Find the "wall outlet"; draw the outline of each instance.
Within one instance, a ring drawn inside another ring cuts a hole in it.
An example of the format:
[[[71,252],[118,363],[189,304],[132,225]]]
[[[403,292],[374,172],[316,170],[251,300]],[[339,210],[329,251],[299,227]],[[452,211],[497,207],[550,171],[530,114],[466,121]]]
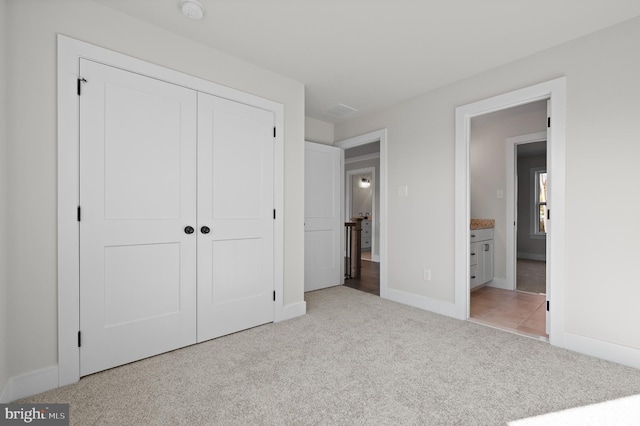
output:
[[[431,279],[431,270],[426,268],[425,267],[423,274],[424,280],[426,281],[430,281]]]

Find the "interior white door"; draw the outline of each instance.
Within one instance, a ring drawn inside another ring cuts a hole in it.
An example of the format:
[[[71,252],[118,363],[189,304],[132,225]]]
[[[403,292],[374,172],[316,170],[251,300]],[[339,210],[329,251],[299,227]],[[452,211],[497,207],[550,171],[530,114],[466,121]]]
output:
[[[197,337],[199,342],[273,321],[274,315],[274,173],[273,166],[274,144],[274,116],[272,112],[205,94],[198,93],[198,290],[198,315]]]
[[[342,259],[341,234],[344,227],[341,222],[341,159],[344,152],[339,148],[305,141],[305,281],[304,290],[309,291],[339,285],[344,281],[341,273]]]
[[[80,102],[80,198],[81,206],[80,237],[80,328],[82,335],[80,354],[80,372],[84,375],[195,343],[196,339],[196,233],[185,234],[185,226],[196,227],[196,121],[197,93],[185,88],[86,60],[80,60],[80,70],[84,80]]]

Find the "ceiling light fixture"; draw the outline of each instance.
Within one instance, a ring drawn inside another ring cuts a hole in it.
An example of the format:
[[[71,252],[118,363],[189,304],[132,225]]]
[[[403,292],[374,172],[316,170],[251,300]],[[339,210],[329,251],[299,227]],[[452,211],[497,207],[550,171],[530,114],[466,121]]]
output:
[[[204,7],[201,3],[196,0],[181,0],[181,10],[184,15],[192,19],[198,20],[202,18],[204,14]]]

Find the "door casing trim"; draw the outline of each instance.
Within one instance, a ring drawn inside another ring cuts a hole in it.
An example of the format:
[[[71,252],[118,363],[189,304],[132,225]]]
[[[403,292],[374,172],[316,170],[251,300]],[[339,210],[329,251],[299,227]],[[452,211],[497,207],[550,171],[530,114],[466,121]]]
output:
[[[80,349],[78,345],[78,334],[80,323],[79,309],[80,277],[80,252],[79,243],[80,233],[77,211],[79,204],[79,100],[77,92],[79,73],[79,59],[84,58],[132,72],[273,112],[277,129],[274,150],[274,206],[277,211],[274,227],[274,289],[277,293],[274,308],[274,322],[280,321],[291,316],[291,312],[284,304],[284,149],[284,108],[282,104],[135,58],[59,34],[57,39],[58,51],[57,83],[58,97],[57,109],[58,115],[58,387],[73,383],[80,379]]]
[[[547,279],[551,282],[549,298],[553,306],[550,312],[550,343],[556,346],[565,347],[565,230],[565,209],[566,139],[566,76],[465,105],[456,108],[455,141],[455,210],[454,223],[455,253],[454,258],[455,272],[455,316],[460,319],[469,319],[469,259],[470,235],[469,231],[470,215],[469,153],[471,118],[482,115],[545,99],[550,99],[548,111],[551,122],[551,126],[548,132],[548,168],[554,172],[549,175],[549,208],[554,211],[549,226],[552,231],[547,241],[548,254],[551,264]]]

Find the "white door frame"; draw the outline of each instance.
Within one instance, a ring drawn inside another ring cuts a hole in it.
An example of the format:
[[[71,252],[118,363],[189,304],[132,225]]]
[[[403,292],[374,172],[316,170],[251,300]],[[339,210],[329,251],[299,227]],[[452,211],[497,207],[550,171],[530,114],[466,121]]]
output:
[[[79,204],[79,101],[77,90],[79,75],[79,58],[85,58],[150,77],[274,112],[277,131],[275,139],[274,158],[274,205],[277,211],[274,227],[274,288],[276,292],[276,300],[274,304],[274,322],[288,318],[284,303],[284,243],[283,239],[284,193],[284,151],[283,147],[284,109],[282,104],[224,86],[64,36],[58,35],[58,187],[58,386],[74,383],[80,379],[78,336],[79,326],[79,293],[80,279],[79,272],[80,258],[77,212]]]
[[[516,166],[517,160],[517,146],[537,142],[547,141],[547,131],[528,134],[507,138],[505,146],[506,150],[506,289],[516,290],[517,238],[517,205],[518,201],[517,190],[517,170]],[[549,284],[547,281],[547,289]]]
[[[372,173],[372,179],[371,186],[372,194],[371,223],[372,227],[371,242],[371,260],[375,261],[374,257],[375,249],[377,246],[377,242],[375,236],[375,227],[377,222],[376,207],[376,194],[375,196],[377,182],[375,178],[376,172],[376,167],[367,167],[365,168],[357,169],[346,171],[346,175],[345,182],[346,192],[345,201],[349,201],[345,205],[345,218],[352,218],[354,214],[352,210],[352,189],[353,185],[352,180],[353,176],[360,174],[365,174]],[[350,184],[346,184],[347,181]]]
[[[469,319],[469,286],[470,212],[469,171],[470,122],[473,117],[545,99],[550,99],[548,111],[552,125],[548,133],[548,167],[554,172],[549,177],[550,190],[549,197],[549,208],[553,210],[549,226],[553,233],[547,240],[548,258],[552,260],[552,267],[548,272],[548,279],[552,284],[548,297],[551,299],[550,322],[550,343],[564,348],[566,339],[565,320],[565,284],[565,180],[566,158],[565,154],[566,98],[566,76],[553,80],[465,105],[456,108],[455,155],[455,212],[454,223],[455,253],[454,258],[455,272],[455,306],[456,318]]]
[[[380,297],[384,298],[388,298],[387,293],[387,129],[383,129],[335,142],[334,145],[344,150],[374,142],[380,142],[380,176],[379,180],[380,198],[380,211],[375,213],[374,220],[379,217],[380,238],[379,238],[380,274]],[[344,161],[341,168],[341,174],[345,176]],[[344,236],[343,232],[341,246],[345,246]],[[343,223],[345,218],[343,217]]]

